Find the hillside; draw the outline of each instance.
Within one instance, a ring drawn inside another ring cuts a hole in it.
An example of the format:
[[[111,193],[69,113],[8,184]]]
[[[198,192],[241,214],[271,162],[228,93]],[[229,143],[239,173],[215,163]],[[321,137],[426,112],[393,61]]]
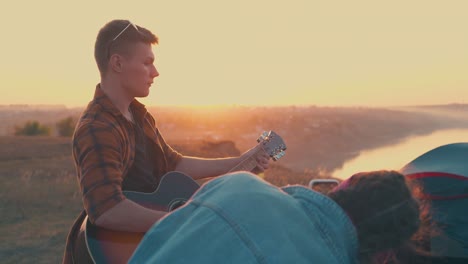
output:
[[[330,172],[343,165],[345,161],[358,155],[360,151],[394,143],[412,135],[425,134],[444,128],[468,128],[468,122],[459,115],[435,115],[431,113],[404,109],[338,108],[298,107],[274,108],[260,108],[238,107],[238,108],[189,110],[181,108],[150,108],[167,142],[184,155],[207,157],[220,157],[235,156],[254,146],[260,133],[266,130],[273,130],[282,136],[288,147],[286,156],[275,164],[261,177],[278,186],[289,184],[307,184],[312,177],[329,177]],[[66,234],[81,207],[81,201],[75,172],[71,158],[70,138],[55,137],[14,137],[9,131],[26,120],[37,120],[45,124],[53,125],[57,120],[68,116],[79,117],[80,109],[30,109],[26,107],[14,112],[0,108],[0,122],[6,133],[0,137],[0,231],[3,237],[0,243],[0,258],[3,263],[60,263],[63,252]]]

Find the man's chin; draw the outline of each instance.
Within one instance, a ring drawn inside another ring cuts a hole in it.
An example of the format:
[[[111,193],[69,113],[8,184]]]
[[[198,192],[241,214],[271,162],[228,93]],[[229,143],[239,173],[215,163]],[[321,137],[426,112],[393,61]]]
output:
[[[143,98],[149,96],[149,88],[146,92],[141,92],[139,93],[134,97],[139,98]]]

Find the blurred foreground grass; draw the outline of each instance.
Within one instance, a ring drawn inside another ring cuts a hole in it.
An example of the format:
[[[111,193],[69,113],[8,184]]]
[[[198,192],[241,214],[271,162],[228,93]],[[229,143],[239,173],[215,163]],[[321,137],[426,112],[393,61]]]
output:
[[[67,233],[74,219],[81,209],[81,202],[77,186],[77,182],[71,157],[70,138],[42,137],[0,137],[0,232],[2,236],[0,243],[0,263],[61,263]]]

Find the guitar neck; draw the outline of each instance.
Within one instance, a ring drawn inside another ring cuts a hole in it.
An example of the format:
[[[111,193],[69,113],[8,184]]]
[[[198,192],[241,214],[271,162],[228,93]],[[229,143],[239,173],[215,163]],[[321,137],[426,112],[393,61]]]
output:
[[[265,151],[261,148],[259,150],[254,153],[249,157],[242,161],[237,165],[228,172],[231,173],[229,172],[239,171],[252,171],[256,166],[257,168],[257,156],[261,154],[261,153]]]

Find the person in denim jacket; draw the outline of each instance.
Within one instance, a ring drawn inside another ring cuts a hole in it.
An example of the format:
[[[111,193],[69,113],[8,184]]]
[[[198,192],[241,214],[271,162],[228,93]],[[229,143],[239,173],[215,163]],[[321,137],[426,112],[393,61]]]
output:
[[[295,185],[278,188],[248,172],[240,172],[226,175],[205,183],[186,204],[165,217],[150,228],[128,263],[355,263],[374,262],[376,255],[389,249],[398,247],[409,240],[419,227],[419,203],[413,196],[404,176],[394,171],[377,171],[356,174],[342,183],[327,196],[303,186]]]

